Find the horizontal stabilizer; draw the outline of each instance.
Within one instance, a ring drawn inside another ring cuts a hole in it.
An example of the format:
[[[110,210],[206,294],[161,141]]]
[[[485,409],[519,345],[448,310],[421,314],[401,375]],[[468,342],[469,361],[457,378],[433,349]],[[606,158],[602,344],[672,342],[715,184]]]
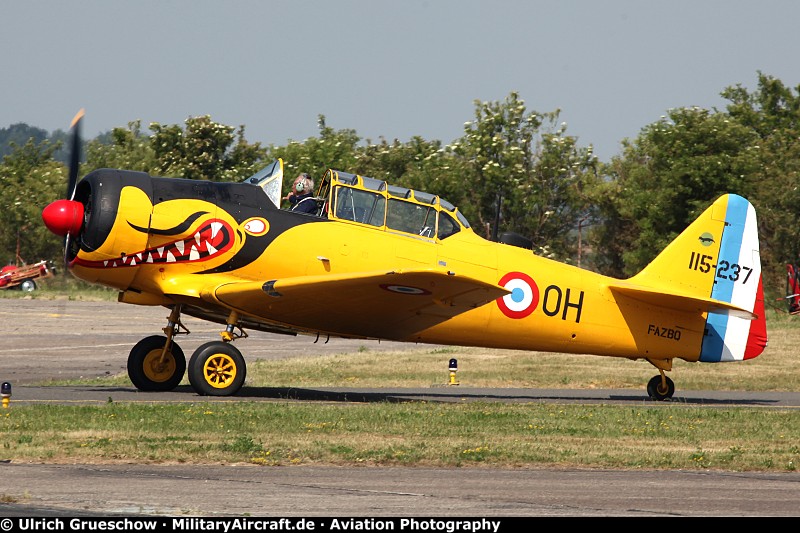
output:
[[[695,311],[699,313],[718,312],[727,312],[731,315],[750,320],[757,319],[756,315],[751,311],[728,302],[670,290],[652,288],[622,281],[608,286],[613,292],[620,293],[649,304],[685,312],[691,312]]]

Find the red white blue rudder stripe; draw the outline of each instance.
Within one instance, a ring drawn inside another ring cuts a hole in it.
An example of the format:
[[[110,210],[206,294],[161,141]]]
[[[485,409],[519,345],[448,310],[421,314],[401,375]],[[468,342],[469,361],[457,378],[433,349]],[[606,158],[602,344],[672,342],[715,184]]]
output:
[[[756,318],[737,316],[735,312],[720,311],[708,312],[706,328],[699,361],[710,362],[738,361],[758,356],[766,345],[766,329],[764,313],[758,234],[755,209],[748,201],[738,195],[729,195],[725,216],[725,226],[721,240],[714,284],[710,296],[715,299],[731,303],[741,308],[752,310]]]

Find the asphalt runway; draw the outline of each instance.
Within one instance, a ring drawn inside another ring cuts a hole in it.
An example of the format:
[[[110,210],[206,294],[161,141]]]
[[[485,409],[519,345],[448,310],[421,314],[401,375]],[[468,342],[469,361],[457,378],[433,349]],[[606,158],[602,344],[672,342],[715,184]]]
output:
[[[113,302],[25,299],[2,298],[0,302],[0,323],[4,329],[0,340],[0,380],[23,384],[79,377],[90,378],[126,372],[127,357],[132,347],[144,337],[163,333],[169,311],[162,307],[139,306]],[[248,362],[263,359],[274,359],[355,352],[364,347],[371,351],[402,350],[420,347],[413,344],[370,340],[322,339],[306,336],[293,336],[250,332],[250,337],[235,341]],[[188,358],[198,346],[211,340],[220,340],[219,333],[225,327],[184,315],[181,322],[192,334],[175,337]]]
[[[706,471],[623,471],[529,468],[507,469],[473,468],[316,467],[261,467],[254,465],[163,465],[27,464],[4,461],[0,450],[0,516],[224,516],[471,517],[532,517],[797,516],[800,512],[800,473],[737,473]],[[167,309],[98,302],[0,299],[0,315],[5,331],[0,338],[0,381],[13,382],[12,406],[21,403],[107,402],[196,401],[202,398],[185,386],[172,393],[141,393],[130,387],[43,387],[37,384],[53,378],[92,377],[124,372],[128,351],[141,337],[159,333],[166,322]],[[484,389],[451,387],[420,389],[303,389],[244,387],[237,398],[201,399],[205,401],[333,401],[348,402],[383,401],[568,401],[659,405],[647,399],[643,390]],[[371,350],[416,349],[416,345],[340,340],[313,343],[313,339],[255,333],[242,350],[247,359],[291,357],[355,351],[364,346]],[[741,405],[795,408],[800,404],[800,393],[693,392],[677,393],[674,401],[713,406]],[[189,318],[183,322],[193,333],[180,343],[186,353],[217,335],[220,326]]]
[[[365,517],[388,516],[467,517],[623,517],[797,516],[800,491],[800,474],[747,474],[706,471],[639,471],[459,468],[455,469],[421,468],[260,467],[256,466],[50,465],[0,464],[0,494],[20,496],[21,503],[0,504],[0,515],[71,516],[79,514],[110,514],[225,517],[230,516],[328,516]]]

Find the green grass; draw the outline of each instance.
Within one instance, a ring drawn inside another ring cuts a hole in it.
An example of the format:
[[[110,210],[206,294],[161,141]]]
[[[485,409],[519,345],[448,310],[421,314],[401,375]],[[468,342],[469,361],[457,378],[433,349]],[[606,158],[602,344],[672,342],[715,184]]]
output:
[[[80,301],[117,301],[118,291],[113,289],[87,283],[70,276],[65,276],[60,273],[53,277],[42,280],[37,280],[37,289],[30,292],[24,292],[15,288],[0,290],[0,298],[57,299],[62,299]]]
[[[797,410],[742,408],[705,408],[674,405],[600,406],[544,404],[349,404],[312,404],[281,402],[201,403],[178,404],[110,404],[99,406],[30,405],[14,407],[0,417],[0,459],[53,463],[68,462],[208,463],[249,463],[259,465],[361,465],[530,467],[537,466],[669,469],[719,469],[733,471],[794,471],[800,458],[800,427]]]

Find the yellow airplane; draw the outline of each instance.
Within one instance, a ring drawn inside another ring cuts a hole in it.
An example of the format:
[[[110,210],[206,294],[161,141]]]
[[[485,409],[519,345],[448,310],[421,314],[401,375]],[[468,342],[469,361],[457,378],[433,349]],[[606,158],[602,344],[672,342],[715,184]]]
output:
[[[328,169],[315,189],[313,213],[280,209],[283,163],[280,159],[240,184],[156,177],[130,170],[100,169],[76,180],[80,114],[73,125],[73,149],[67,197],[44,208],[42,217],[49,230],[66,237],[65,260],[73,276],[119,290],[119,302],[170,308],[164,335],[147,336],[132,348],[127,364],[130,381],[143,392],[175,389],[185,375],[198,395],[236,395],[246,379],[245,359],[232,342],[250,329],[284,334],[373,339],[647,359],[660,372],[647,383],[647,394],[655,400],[671,399],[676,387],[667,375],[674,359],[705,362],[742,361],[760,355],[767,343],[757,225],[754,207],[740,195],[722,195],[640,273],[628,279],[616,279],[540,257],[524,246],[486,240],[475,233],[457,207],[436,195],[394,186],[373,178]],[[202,344],[187,362],[174,336],[188,332],[179,319],[184,314],[224,324],[220,340]]]

